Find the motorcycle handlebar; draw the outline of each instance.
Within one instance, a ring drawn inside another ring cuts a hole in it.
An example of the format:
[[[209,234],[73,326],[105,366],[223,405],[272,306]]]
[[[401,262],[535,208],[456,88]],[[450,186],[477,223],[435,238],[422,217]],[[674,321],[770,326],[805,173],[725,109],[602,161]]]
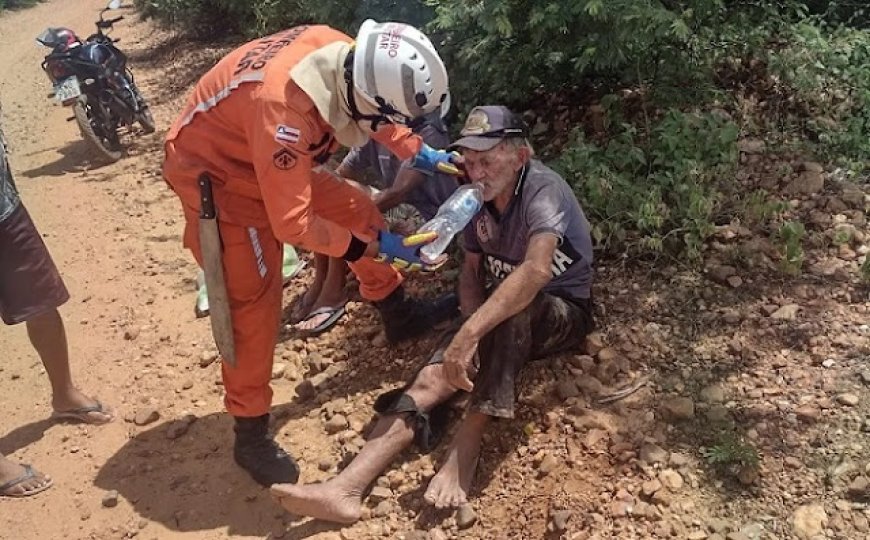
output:
[[[111,18],[108,22],[112,24],[116,23],[124,19],[124,16],[119,16],[119,17],[112,19]]]

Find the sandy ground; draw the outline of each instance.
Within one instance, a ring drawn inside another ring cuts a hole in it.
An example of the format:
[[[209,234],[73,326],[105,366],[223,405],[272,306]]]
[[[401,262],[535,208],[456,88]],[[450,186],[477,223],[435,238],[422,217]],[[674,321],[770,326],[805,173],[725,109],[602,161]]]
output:
[[[206,320],[193,317],[195,266],[181,244],[180,207],[160,177],[161,139],[192,84],[230,45],[190,44],[155,29],[127,7],[115,32],[159,124],[157,134],[126,134],[127,156],[111,166],[92,162],[69,112],[48,99],[49,82],[38,66],[45,52],[33,39],[45,26],[68,26],[87,36],[104,0],[52,0],[28,9],[0,14],[0,89],[13,168],[23,200],[46,241],[73,297],[63,308],[77,384],[118,410],[119,420],[101,428],[50,422],[50,385],[22,326],[0,327],[0,452],[52,475],[56,485],[31,499],[0,499],[0,538],[14,540],[58,539],[369,538],[571,538],[786,539],[798,534],[846,540],[870,537],[870,444],[870,341],[868,287],[858,281],[857,267],[867,248],[866,195],[846,198],[846,189],[827,178],[824,191],[801,197],[800,210],[824,218],[812,222],[804,276],[788,279],[777,271],[777,248],[762,236],[723,226],[714,240],[718,268],[627,268],[615,261],[599,263],[596,291],[606,348],[592,357],[570,354],[529,368],[522,378],[517,419],[501,423],[485,438],[481,466],[472,490],[474,519],[431,510],[420,497],[444,452],[444,444],[431,457],[405,453],[378,482],[380,497],[367,499],[362,522],[343,530],[290,516],[231,462],[231,421],[223,412],[219,367]],[[300,460],[304,482],[323,480],[359,449],[377,392],[399,385],[415,372],[432,340],[387,348],[371,307],[351,301],[348,315],[333,331],[309,341],[282,337],[276,351],[274,427],[278,440]],[[750,477],[711,467],[708,449],[733,435],[759,451],[759,466]],[[596,395],[648,376],[652,383],[616,405],[595,405]],[[830,245],[835,224],[852,224],[851,247]],[[413,279],[409,289],[427,293],[444,285],[433,277]],[[284,293],[287,303],[305,287],[300,278]],[[750,183],[765,160],[746,161]]]

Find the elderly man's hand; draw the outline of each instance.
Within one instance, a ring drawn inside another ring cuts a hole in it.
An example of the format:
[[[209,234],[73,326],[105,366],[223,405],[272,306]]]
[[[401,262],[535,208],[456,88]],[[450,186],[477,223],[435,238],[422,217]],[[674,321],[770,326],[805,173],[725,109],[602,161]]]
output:
[[[478,345],[478,341],[469,336],[467,333],[460,330],[454,337],[445,351],[443,355],[443,373],[449,384],[458,389],[464,390],[469,392],[473,390],[473,384],[469,377],[469,373],[472,367],[472,360]]]

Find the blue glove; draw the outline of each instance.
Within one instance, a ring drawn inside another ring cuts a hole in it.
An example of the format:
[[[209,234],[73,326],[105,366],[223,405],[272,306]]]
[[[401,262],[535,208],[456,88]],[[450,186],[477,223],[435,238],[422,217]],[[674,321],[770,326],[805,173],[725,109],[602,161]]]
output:
[[[424,143],[420,151],[412,160],[411,167],[427,174],[438,172],[459,176],[463,174],[459,167],[454,163],[454,158],[460,155],[455,152],[447,152],[443,150],[437,150]]]
[[[441,259],[432,264],[425,263],[420,256],[420,249],[437,238],[438,234],[434,231],[413,235],[406,237],[387,231],[380,231],[378,236],[379,248],[378,261],[390,263],[396,269],[407,271],[433,271],[443,264],[447,257]]]

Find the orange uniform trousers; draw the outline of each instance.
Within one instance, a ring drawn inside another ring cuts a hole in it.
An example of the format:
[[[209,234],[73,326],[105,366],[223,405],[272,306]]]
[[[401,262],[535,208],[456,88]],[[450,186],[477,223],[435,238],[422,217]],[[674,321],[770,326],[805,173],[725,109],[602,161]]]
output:
[[[245,417],[259,416],[269,412],[272,398],[270,383],[274,351],[281,320],[282,298],[282,245],[270,228],[248,227],[219,221],[219,229],[223,246],[222,258],[233,327],[237,364],[235,369],[224,363],[222,367],[226,409],[234,416]],[[312,206],[315,214],[352,231],[359,238],[371,242],[379,230],[386,228],[382,215],[367,194],[329,174],[314,174],[312,178]],[[349,265],[359,280],[361,296],[374,302],[385,298],[401,284],[403,276],[389,265],[365,257]],[[186,224],[184,242],[201,266],[202,260],[198,230],[199,215],[192,205],[184,204]]]

